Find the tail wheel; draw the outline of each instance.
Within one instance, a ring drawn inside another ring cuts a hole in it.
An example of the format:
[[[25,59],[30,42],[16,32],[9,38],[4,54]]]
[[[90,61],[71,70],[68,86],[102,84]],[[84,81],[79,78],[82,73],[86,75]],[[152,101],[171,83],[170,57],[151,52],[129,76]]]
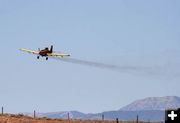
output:
[[[41,57],[37,56],[37,60],[38,59]]]
[[[46,60],[48,60],[48,57],[46,57]]]

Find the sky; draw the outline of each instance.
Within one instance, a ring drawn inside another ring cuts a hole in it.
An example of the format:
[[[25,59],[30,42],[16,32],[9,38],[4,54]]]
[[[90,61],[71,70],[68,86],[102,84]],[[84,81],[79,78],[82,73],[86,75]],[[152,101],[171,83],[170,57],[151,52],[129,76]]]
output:
[[[0,0],[0,47],[1,51],[0,70],[0,106],[4,106],[4,111],[12,113],[23,112],[33,112],[34,109],[38,112],[49,112],[77,110],[86,113],[94,113],[111,110],[117,110],[135,100],[150,97],[173,96],[180,96],[180,70],[180,22],[180,0],[151,0],[147,1],[143,0],[77,0],[33,0],[29,1],[19,0],[14,1],[6,0]],[[59,59],[49,59],[47,62],[44,57],[37,60],[36,56],[21,52],[17,49],[24,48],[35,50],[39,48],[49,47],[53,45],[56,52],[70,53],[72,58],[79,62],[65,62]],[[99,64],[105,64],[105,67],[98,67]],[[107,66],[115,66],[115,69]],[[88,63],[96,64],[90,66]],[[83,60],[86,63],[82,64]]]

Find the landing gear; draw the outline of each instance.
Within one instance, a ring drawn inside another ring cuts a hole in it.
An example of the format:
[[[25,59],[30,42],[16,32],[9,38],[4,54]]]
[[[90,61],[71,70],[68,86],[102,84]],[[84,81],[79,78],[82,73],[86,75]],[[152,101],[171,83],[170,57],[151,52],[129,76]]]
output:
[[[38,59],[41,57],[37,56],[37,60]]]
[[[48,60],[48,57],[46,57],[46,60]]]

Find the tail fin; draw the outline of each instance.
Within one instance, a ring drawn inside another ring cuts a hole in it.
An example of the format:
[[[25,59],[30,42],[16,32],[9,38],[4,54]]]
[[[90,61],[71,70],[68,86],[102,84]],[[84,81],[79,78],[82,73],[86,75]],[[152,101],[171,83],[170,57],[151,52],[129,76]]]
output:
[[[53,50],[53,45],[51,45],[50,51],[52,54]]]

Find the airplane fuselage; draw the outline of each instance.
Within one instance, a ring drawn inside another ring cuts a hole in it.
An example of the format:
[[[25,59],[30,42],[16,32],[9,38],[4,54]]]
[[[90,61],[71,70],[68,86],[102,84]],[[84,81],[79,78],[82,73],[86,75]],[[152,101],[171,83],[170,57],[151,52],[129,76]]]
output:
[[[39,51],[39,55],[43,57],[46,57],[46,60],[48,60],[48,56],[47,58],[48,54],[49,54],[53,52],[53,46],[51,46],[50,51],[48,47],[44,48],[46,49],[40,50]],[[39,56],[37,56],[37,59],[39,59]]]
[[[42,56],[48,56],[48,53],[52,53],[53,51],[53,47],[52,45],[49,51],[49,48],[47,47],[44,49],[39,51],[39,55]]]
[[[49,56],[47,54],[52,52],[47,49],[45,49],[40,51],[39,50],[39,55],[44,56]]]

